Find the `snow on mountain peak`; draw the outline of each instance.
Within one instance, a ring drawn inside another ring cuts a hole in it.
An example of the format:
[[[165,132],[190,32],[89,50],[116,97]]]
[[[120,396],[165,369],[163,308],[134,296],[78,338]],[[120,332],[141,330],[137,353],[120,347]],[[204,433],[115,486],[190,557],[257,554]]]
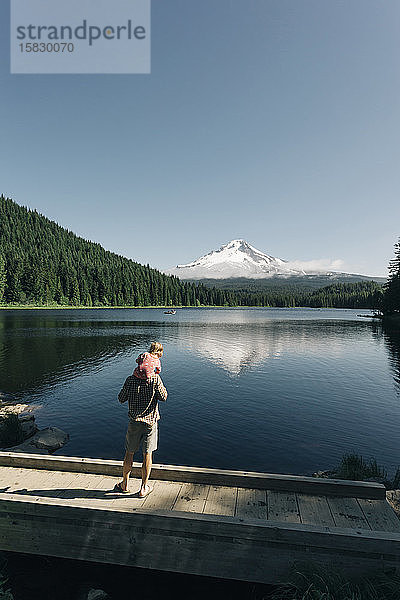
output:
[[[242,239],[235,239],[222,246],[219,250],[214,250],[190,263],[175,267],[166,271],[167,274],[175,275],[182,279],[203,279],[212,278],[216,279],[239,278],[266,278],[281,275],[289,276],[306,274],[303,270],[292,268],[287,261],[265,254]]]

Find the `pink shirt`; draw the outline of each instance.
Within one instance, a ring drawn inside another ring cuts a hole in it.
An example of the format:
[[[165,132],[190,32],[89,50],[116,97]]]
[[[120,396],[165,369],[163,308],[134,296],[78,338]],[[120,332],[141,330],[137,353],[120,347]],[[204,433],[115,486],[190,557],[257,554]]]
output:
[[[138,356],[136,360],[138,364],[133,373],[133,375],[141,379],[146,379],[152,376],[161,372],[161,366],[160,359],[156,356],[152,354],[146,352]]]

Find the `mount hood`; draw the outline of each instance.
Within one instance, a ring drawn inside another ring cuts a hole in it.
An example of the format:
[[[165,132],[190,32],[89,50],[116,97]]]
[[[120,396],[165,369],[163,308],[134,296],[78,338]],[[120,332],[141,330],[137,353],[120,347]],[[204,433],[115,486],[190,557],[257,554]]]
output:
[[[174,275],[182,279],[198,280],[203,279],[218,279],[245,278],[258,279],[279,276],[302,276],[308,274],[303,270],[294,267],[287,261],[266,254],[255,248],[243,239],[231,240],[220,248],[209,253],[188,264],[179,265],[164,272],[170,275]]]

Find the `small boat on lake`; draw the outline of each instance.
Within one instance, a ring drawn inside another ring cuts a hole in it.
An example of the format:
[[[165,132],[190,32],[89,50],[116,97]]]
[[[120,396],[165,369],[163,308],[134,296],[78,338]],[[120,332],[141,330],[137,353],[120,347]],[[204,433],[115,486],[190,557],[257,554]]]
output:
[[[176,314],[176,310],[171,309],[173,310],[164,311],[164,314],[172,315]]]

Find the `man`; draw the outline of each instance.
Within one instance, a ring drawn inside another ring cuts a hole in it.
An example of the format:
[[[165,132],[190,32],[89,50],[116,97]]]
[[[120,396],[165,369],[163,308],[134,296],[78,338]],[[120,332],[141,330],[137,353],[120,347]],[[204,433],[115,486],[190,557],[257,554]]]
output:
[[[148,482],[152,465],[152,452],[157,449],[158,431],[157,423],[160,417],[158,407],[158,401],[167,401],[167,391],[159,375],[155,374],[146,379],[141,379],[132,375],[127,378],[118,396],[119,403],[128,402],[129,408],[128,412],[129,421],[125,444],[125,455],[123,465],[123,480],[115,486],[114,491],[128,494],[128,479],[132,466],[134,454],[142,443],[143,458],[141,487],[138,494],[140,498],[147,496],[153,489]]]

